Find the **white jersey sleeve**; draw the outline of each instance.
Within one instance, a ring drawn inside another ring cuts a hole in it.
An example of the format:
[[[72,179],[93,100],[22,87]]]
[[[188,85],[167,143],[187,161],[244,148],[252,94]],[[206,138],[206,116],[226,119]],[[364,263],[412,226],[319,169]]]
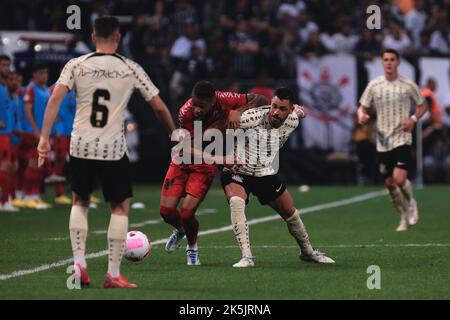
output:
[[[129,59],[125,59],[129,66],[133,72],[134,78],[134,85],[135,89],[138,89],[141,94],[146,101],[150,101],[154,97],[159,94],[159,90],[152,82],[147,74],[140,65],[133,61]]]
[[[416,83],[410,80],[407,80],[410,85],[410,95],[411,99],[416,105],[420,105],[424,103],[424,99],[420,89],[419,88]]]
[[[74,58],[74,59],[69,60],[64,67],[61,73],[59,78],[56,83],[57,84],[63,85],[67,87],[70,92],[73,88],[74,84],[74,69],[79,60],[78,58]]]
[[[373,104],[374,91],[373,88],[379,84],[380,81],[381,80],[377,78],[371,81],[370,81],[363,93],[360,99],[359,103],[366,108],[371,108]]]

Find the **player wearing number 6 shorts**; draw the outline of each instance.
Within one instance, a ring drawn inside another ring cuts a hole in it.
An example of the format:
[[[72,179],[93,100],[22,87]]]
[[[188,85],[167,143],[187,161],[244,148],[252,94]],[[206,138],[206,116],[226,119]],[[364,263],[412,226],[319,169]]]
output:
[[[126,153],[127,149],[124,133],[124,112],[133,90],[138,89],[144,98],[151,106],[159,119],[170,133],[175,129],[171,114],[164,102],[160,99],[158,90],[141,67],[136,63],[116,53],[121,37],[118,18],[103,15],[95,20],[92,38],[96,46],[96,51],[71,60],[65,66],[58,80],[45,112],[44,122],[38,147],[39,155],[39,165],[43,164],[50,154],[50,132],[57,115],[61,102],[69,90],[76,89],[76,111],[70,145],[70,161],[72,176],[71,183],[73,198],[69,224],[70,235],[75,267],[75,274],[80,280],[82,285],[90,285],[85,256],[85,248],[88,226],[87,216],[90,197],[97,178],[100,182],[105,201],[110,203],[111,218],[107,235],[109,253],[108,270],[103,287],[110,288],[137,287],[121,275],[119,270],[128,229],[128,215],[132,192],[129,163]]]

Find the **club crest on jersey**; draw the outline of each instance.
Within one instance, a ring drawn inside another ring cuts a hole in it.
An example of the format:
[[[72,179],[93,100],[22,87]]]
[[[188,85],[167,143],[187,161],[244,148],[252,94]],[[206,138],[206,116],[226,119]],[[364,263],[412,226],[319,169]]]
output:
[[[164,184],[164,188],[167,190],[173,185],[174,181],[174,179],[166,179],[166,180]]]

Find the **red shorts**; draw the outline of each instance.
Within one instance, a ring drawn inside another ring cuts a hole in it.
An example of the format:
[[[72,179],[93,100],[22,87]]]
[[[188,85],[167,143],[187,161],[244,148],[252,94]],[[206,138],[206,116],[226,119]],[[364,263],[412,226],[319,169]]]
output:
[[[26,133],[22,133],[21,137],[20,146],[20,158],[27,160],[29,159],[38,158],[38,154],[37,147],[39,141],[38,140],[33,134],[25,132]]]
[[[202,201],[206,195],[215,176],[217,171],[216,165],[206,165],[202,164],[198,165],[184,165],[186,164],[178,165],[171,163],[166,174],[161,192],[162,196],[169,197],[181,197],[188,194]]]
[[[11,139],[10,135],[5,134],[1,134],[3,135],[0,135],[0,161],[4,161],[7,162],[11,161],[11,156],[12,150]]]
[[[70,136],[55,136],[52,138],[53,142],[53,147],[55,158],[63,158],[65,159],[69,153],[70,141]]]

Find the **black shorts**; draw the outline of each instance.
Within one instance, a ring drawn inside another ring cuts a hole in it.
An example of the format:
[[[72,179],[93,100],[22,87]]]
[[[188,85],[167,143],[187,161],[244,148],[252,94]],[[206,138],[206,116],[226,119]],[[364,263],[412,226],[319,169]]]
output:
[[[265,205],[275,200],[286,190],[286,186],[281,182],[277,175],[272,175],[260,177],[244,175],[240,174],[235,174],[228,170],[222,172],[221,179],[221,183],[223,188],[231,183],[236,183],[244,187],[246,191],[247,195],[254,194],[262,205]],[[248,203],[248,197],[247,200]]]
[[[104,198],[106,202],[112,202],[119,203],[132,196],[132,189],[130,167],[127,155],[125,155],[119,160],[99,160],[83,159],[70,156],[71,187],[73,192],[80,196],[83,200],[87,201],[90,195],[93,191],[98,182],[101,186]]]
[[[409,171],[410,167],[411,155],[411,145],[403,145],[386,152],[377,152],[378,159],[379,163],[379,171],[381,175],[385,178],[392,176],[394,168],[397,167]]]

